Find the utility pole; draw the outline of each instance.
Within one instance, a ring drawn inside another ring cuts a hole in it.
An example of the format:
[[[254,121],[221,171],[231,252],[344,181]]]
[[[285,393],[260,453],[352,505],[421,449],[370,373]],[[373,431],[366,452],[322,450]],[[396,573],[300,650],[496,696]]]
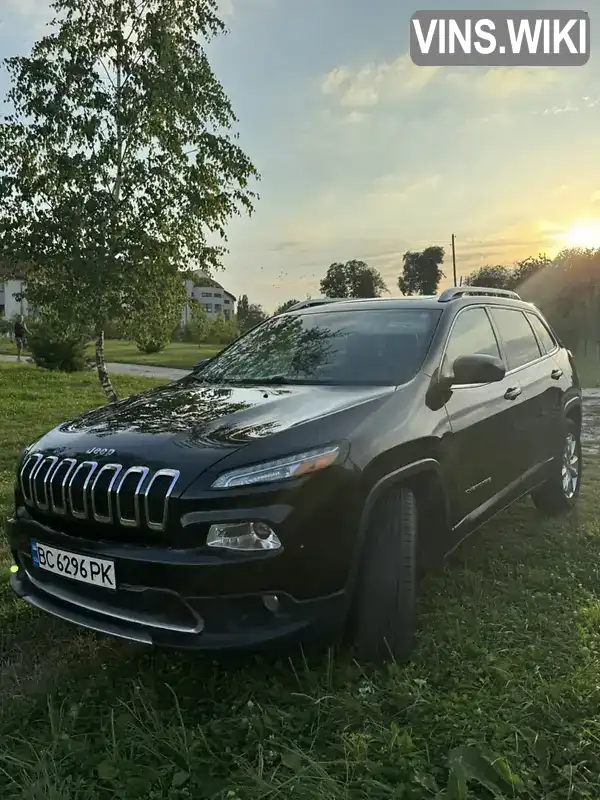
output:
[[[455,234],[452,234],[452,253],[453,269],[453,273],[454,285],[456,288],[457,284],[456,260],[455,247]]]

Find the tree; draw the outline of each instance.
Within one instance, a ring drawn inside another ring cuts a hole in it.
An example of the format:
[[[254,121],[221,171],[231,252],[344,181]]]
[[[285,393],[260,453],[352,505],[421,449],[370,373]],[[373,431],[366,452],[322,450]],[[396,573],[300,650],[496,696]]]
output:
[[[245,294],[240,297],[237,310],[237,318],[240,330],[244,332],[257,325],[266,319],[267,315],[260,304],[249,304],[248,296]]]
[[[286,311],[294,305],[295,305],[299,302],[301,302],[294,298],[289,300],[288,300],[281,304],[276,308],[274,312],[274,316],[278,315]]]
[[[421,251],[407,251],[403,257],[403,273],[398,279],[398,286],[403,295],[433,295],[437,293],[440,280],[445,277],[440,267],[444,260],[445,252],[444,247],[430,246]]]
[[[516,277],[513,270],[505,266],[496,265],[498,266],[484,266],[464,278],[464,284],[469,286],[495,288],[498,289],[514,289]]]
[[[551,266],[553,262],[544,252],[536,256],[527,258],[521,261],[517,261],[513,269],[514,277],[514,287],[522,286],[536,276],[540,276],[541,272]]]
[[[214,321],[210,324],[207,338],[212,343],[225,345],[229,343],[239,336],[239,330],[236,319],[230,320],[225,320],[222,315],[218,315]]]
[[[329,298],[359,298],[380,297],[382,293],[388,291],[382,276],[376,269],[367,265],[364,261],[356,260],[350,260],[344,264],[339,262],[332,263],[329,267],[325,276],[320,283],[320,288],[323,295]]]
[[[181,318],[181,310],[187,299],[184,285],[179,275],[175,273],[164,278],[160,283],[156,282],[147,284],[143,282],[135,288],[131,296],[125,299],[123,306],[123,318],[122,327],[125,337],[135,341],[140,352],[151,353],[159,352],[168,344]],[[164,291],[167,280],[171,285]],[[134,273],[129,277],[133,281]],[[144,277],[141,272],[139,278]]]
[[[200,343],[204,341],[208,335],[210,324],[206,310],[202,306],[195,298],[189,298],[188,302],[190,311],[191,323],[193,330],[194,341]]]
[[[29,57],[15,57],[5,61],[12,83],[8,98],[13,110],[0,125],[0,243],[5,262],[27,264],[27,300],[53,321],[75,331],[92,325],[96,339],[96,361],[99,377],[109,399],[117,399],[104,365],[104,329],[108,321],[122,319],[139,286],[152,286],[156,296],[169,295],[169,305],[183,304],[174,277],[192,264],[208,272],[218,267],[225,247],[207,242],[224,240],[227,219],[244,210],[251,213],[255,196],[248,184],[258,174],[231,134],[236,118],[227,97],[211,69],[203,44],[225,31],[211,0],[92,0],[55,0],[52,31],[35,44]]]

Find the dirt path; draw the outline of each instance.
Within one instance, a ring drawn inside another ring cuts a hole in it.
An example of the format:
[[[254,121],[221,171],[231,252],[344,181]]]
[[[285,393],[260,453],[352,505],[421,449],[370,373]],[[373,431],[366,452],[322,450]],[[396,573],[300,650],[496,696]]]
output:
[[[153,366],[122,363],[106,363],[108,373],[127,375],[132,375],[142,377],[149,377],[174,381],[179,379],[189,374],[189,370],[185,370],[167,367]],[[16,356],[6,355],[0,355],[0,361],[14,363],[17,361]]]

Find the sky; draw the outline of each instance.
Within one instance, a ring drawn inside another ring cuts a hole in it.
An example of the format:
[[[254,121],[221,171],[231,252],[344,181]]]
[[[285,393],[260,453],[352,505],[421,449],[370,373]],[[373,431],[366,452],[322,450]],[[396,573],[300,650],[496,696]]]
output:
[[[220,0],[229,33],[209,46],[212,65],[228,94],[239,119],[240,143],[261,174],[256,209],[251,218],[235,218],[228,227],[229,251],[216,278],[237,297],[243,293],[269,311],[286,299],[320,295],[319,282],[332,262],[360,258],[381,272],[392,295],[397,295],[403,252],[437,244],[446,248],[444,286],[452,279],[451,236],[455,233],[458,275],[464,275],[485,264],[507,264],[542,251],[551,255],[565,245],[600,246],[600,65],[594,47],[595,24],[600,18],[597,0],[546,0],[542,2],[415,0]],[[408,53],[410,15],[418,9],[509,9],[518,8],[571,8],[589,10],[592,30],[592,57],[586,66],[566,68],[425,68],[413,66]],[[49,17],[49,0],[0,0],[0,58],[27,53]],[[8,90],[5,72],[0,72],[0,96]]]

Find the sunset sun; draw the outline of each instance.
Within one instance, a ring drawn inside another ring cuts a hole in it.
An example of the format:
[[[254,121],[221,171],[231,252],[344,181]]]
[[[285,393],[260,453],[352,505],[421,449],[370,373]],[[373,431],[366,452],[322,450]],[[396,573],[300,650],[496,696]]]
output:
[[[562,237],[564,243],[567,247],[578,248],[600,248],[600,220],[585,220],[574,223],[570,228],[566,230]]]

